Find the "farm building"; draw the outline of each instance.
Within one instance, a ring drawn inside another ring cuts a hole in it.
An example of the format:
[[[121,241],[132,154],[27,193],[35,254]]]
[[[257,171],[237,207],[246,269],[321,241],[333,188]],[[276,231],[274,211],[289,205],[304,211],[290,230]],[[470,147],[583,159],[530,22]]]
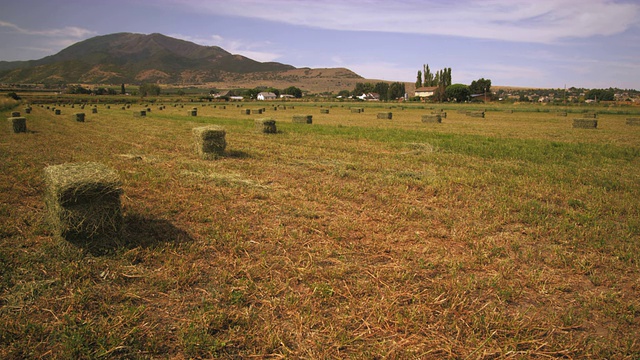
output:
[[[275,94],[271,92],[259,92],[257,96],[257,100],[274,100],[277,98],[276,94]]]
[[[414,97],[418,97],[423,98],[433,96],[438,87],[418,87],[420,88],[416,88]]]
[[[363,93],[362,95],[356,97],[362,100],[369,101],[379,101],[380,99],[380,95],[376,93],[366,93],[368,94]]]

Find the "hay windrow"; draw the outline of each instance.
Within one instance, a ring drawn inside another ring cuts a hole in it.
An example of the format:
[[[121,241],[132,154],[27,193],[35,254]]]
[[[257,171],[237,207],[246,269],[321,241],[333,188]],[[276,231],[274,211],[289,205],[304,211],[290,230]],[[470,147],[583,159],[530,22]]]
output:
[[[55,233],[68,239],[103,237],[119,237],[122,227],[123,218],[120,197],[122,193],[121,180],[115,171],[100,163],[92,162],[84,163],[70,163],[59,165],[49,166],[44,169],[46,189],[45,194],[45,202],[48,209],[49,221]]]
[[[181,174],[187,177],[195,179],[199,181],[210,181],[218,185],[225,186],[244,186],[253,188],[266,189],[271,188],[267,185],[263,185],[253,180],[247,179],[237,174],[230,173],[226,174],[216,173],[212,171],[211,172],[197,171],[182,171]]]

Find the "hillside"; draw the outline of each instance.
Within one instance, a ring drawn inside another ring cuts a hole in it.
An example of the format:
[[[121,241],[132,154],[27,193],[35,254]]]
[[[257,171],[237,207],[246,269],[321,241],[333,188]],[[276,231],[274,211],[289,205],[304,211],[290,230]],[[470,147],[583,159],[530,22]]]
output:
[[[248,81],[263,81],[286,82],[289,86],[301,79],[315,78],[319,83],[342,84],[334,79],[361,79],[360,76],[347,69],[297,69],[293,66],[275,62],[259,62],[240,55],[234,55],[217,46],[205,46],[155,33],[150,35],[127,33],[117,33],[92,38],[77,43],[55,54],[38,60],[10,62],[0,62],[0,82],[7,83],[82,83],[89,84],[150,82],[164,84],[203,84],[207,83],[226,84],[244,84]]]

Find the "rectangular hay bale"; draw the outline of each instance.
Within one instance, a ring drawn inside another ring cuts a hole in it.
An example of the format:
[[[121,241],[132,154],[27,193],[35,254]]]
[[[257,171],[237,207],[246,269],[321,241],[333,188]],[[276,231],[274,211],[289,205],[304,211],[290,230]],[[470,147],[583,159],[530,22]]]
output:
[[[468,111],[466,114],[467,116],[472,117],[477,117],[484,118],[485,116],[485,112],[483,111]]]
[[[390,112],[382,112],[377,114],[377,119],[392,119],[392,113]]]
[[[442,122],[442,118],[441,115],[437,114],[429,114],[425,115],[422,115],[421,117],[421,121],[424,123],[440,123]]]
[[[277,133],[276,122],[274,119],[267,118],[263,118],[261,119],[256,119],[255,121],[255,125],[256,131],[262,133],[273,134]]]
[[[89,240],[99,238],[120,238],[123,222],[123,217],[120,197],[123,192],[121,187],[122,183],[117,173],[112,169],[100,163],[94,162],[71,163],[49,166],[44,169],[45,181],[45,203],[47,207],[49,222],[54,233],[68,240]]]
[[[573,120],[573,128],[595,129],[597,128],[597,125],[598,121],[593,119],[587,118],[577,118]]]
[[[292,120],[293,123],[312,124],[312,115],[293,115]]]
[[[26,133],[27,129],[26,122],[26,118],[24,117],[11,117],[7,119],[12,122],[12,126],[14,134],[15,133]]]
[[[210,125],[192,129],[197,153],[200,157],[206,160],[212,160],[216,159],[222,155],[226,147],[226,132],[223,127],[216,125]]]
[[[626,125],[635,126],[640,126],[640,118],[627,118],[626,121]]]

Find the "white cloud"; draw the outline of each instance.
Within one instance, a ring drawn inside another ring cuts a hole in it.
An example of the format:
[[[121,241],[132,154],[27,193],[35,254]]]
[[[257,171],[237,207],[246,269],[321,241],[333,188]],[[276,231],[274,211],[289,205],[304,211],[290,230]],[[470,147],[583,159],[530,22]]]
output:
[[[437,0],[400,0],[396,1],[380,0],[329,0],[312,2],[291,0],[270,0],[267,7],[263,0],[237,0],[226,2],[223,7],[216,3],[191,0],[181,0],[180,4],[196,7],[201,11],[223,15],[253,18],[296,25],[336,30],[365,31],[445,35],[475,38],[542,43],[556,42],[564,38],[586,38],[599,35],[613,35],[640,24],[640,4],[610,0],[488,0],[484,1],[462,0],[452,2]],[[175,2],[179,0],[165,0]]]
[[[0,21],[0,27],[5,27],[10,28],[17,32],[21,34],[38,36],[55,37],[61,37],[74,38],[76,39],[89,37],[97,34],[96,32],[89,30],[77,27],[67,27],[56,29],[40,30],[26,29],[19,26],[10,22]]]
[[[210,46],[218,46],[233,54],[239,54],[260,62],[268,62],[275,61],[283,56],[277,52],[265,51],[259,49],[272,47],[270,42],[261,42],[247,43],[239,40],[227,39],[219,35],[212,35],[205,37],[192,36],[180,34],[170,34],[168,36],[185,40],[201,45]]]

